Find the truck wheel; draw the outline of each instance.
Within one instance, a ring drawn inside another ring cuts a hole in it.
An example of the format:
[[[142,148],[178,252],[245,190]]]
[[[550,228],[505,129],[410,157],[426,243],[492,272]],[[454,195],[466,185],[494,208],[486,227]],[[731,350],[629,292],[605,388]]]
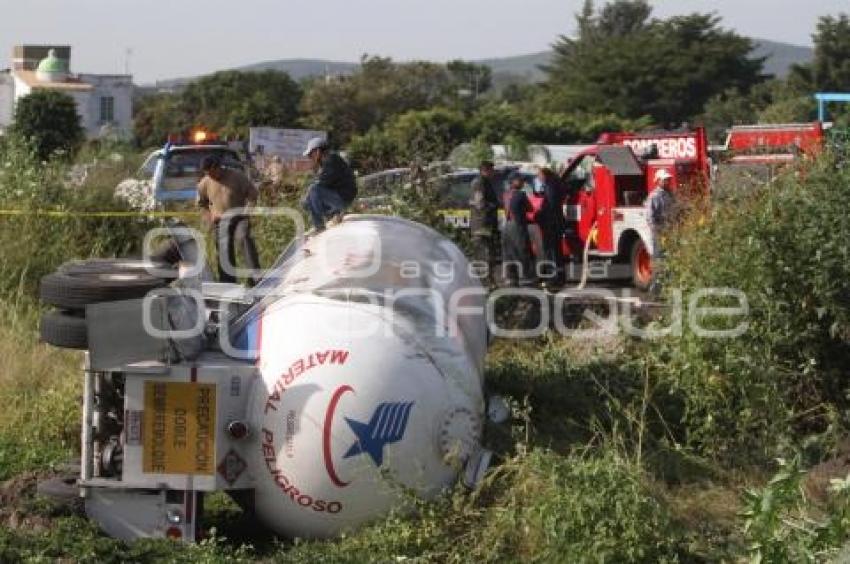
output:
[[[71,349],[84,350],[88,348],[86,319],[81,315],[76,315],[70,312],[53,311],[43,314],[40,323],[40,333],[41,341],[57,347]]]
[[[61,271],[57,271],[42,278],[40,288],[40,297],[42,302],[62,309],[81,310],[87,305],[97,303],[139,298],[143,297],[152,290],[166,285],[167,281],[150,275],[143,271],[137,272],[77,273],[72,275]]]
[[[156,277],[167,279],[177,279],[178,270],[166,262],[153,262],[136,259],[118,258],[95,259],[77,260],[66,262],[58,268],[59,272],[73,276],[78,275],[121,273],[148,273],[148,269],[155,269],[159,271]]]
[[[635,287],[642,291],[648,290],[651,284],[652,278],[652,259],[648,249],[642,239],[637,238],[632,245],[630,255],[630,262],[632,277],[632,282]]]

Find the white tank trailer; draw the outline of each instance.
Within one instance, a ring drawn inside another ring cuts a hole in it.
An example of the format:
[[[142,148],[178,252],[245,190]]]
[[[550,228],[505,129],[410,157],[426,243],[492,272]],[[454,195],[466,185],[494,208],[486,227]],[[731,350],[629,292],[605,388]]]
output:
[[[340,224],[290,246],[259,285],[246,293],[233,285],[203,284],[202,299],[212,316],[198,308],[206,336],[153,334],[142,326],[143,317],[157,327],[174,328],[175,306],[187,311],[185,298],[171,296],[95,304],[87,307],[89,349],[86,362],[80,486],[88,514],[110,535],[129,540],[144,537],[199,538],[204,493],[226,491],[271,531],[288,537],[330,538],[408,506],[414,495],[430,499],[452,486],[461,475],[469,485],[481,477],[490,457],[480,446],[484,414],[483,363],[487,345],[486,295],[461,251],[439,233],[410,221],[382,216],[349,216]]]

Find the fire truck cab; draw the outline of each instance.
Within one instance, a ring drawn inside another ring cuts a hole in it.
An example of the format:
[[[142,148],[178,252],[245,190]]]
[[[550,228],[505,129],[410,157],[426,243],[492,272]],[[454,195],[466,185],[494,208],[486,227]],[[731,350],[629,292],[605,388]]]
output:
[[[588,245],[588,259],[605,265],[604,278],[630,278],[635,287],[645,290],[650,286],[652,272],[651,239],[644,204],[655,183],[656,174],[663,169],[671,174],[673,190],[682,194],[693,191],[706,191],[708,184],[709,165],[707,157],[705,131],[700,127],[694,131],[653,134],[633,134],[625,133],[603,134],[597,144],[586,149],[569,162],[562,176],[566,189],[564,206],[567,228],[563,241],[565,254],[573,264],[583,261],[584,248]]]

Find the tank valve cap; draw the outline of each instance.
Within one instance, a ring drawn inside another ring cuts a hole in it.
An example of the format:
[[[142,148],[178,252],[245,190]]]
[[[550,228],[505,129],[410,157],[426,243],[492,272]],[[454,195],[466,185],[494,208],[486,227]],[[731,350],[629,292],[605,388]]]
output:
[[[246,438],[250,434],[250,430],[248,426],[245,422],[236,420],[228,423],[227,427],[227,431],[230,436],[234,439],[239,440]]]

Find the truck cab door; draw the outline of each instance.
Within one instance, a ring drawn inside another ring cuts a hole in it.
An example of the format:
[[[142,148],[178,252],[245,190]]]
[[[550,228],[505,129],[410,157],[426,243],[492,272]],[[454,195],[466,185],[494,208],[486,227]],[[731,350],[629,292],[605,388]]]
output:
[[[593,168],[593,175],[595,180],[596,210],[595,222],[597,227],[596,247],[598,251],[606,253],[615,252],[615,247],[613,237],[613,215],[616,204],[616,190],[615,177],[608,168],[600,163],[596,163]]]

